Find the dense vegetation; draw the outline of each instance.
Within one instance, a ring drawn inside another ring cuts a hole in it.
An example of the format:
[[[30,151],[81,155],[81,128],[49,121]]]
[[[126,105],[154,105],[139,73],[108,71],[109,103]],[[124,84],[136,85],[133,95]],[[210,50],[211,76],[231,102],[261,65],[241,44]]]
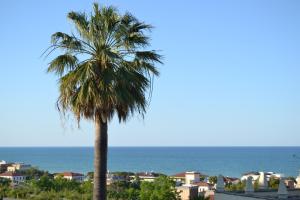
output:
[[[225,186],[225,190],[228,191],[243,191],[245,188],[246,182],[244,181],[239,181],[239,182],[235,184],[229,183],[231,184],[226,184]]]
[[[87,180],[81,183],[75,181],[71,181],[59,176],[54,178],[53,174],[33,168],[32,168],[21,173],[27,177],[25,182],[16,187],[12,187],[11,180],[0,178],[0,200],[4,197],[7,197],[21,199],[46,200],[58,199],[85,200],[92,199],[93,189],[93,172],[87,173]],[[118,181],[111,184],[107,187],[107,200],[179,200],[179,193],[175,190],[175,182],[163,174],[154,174],[159,177],[153,182],[140,181],[137,175],[131,172],[115,172],[112,174],[123,177],[123,181]],[[243,191],[245,188],[245,181],[241,181],[235,184],[229,183],[225,185],[225,191]],[[268,183],[270,189],[277,189],[279,184],[279,178],[271,177]],[[213,183],[217,183],[217,177],[214,176],[209,177],[209,182]],[[255,181],[254,186],[256,191],[258,188],[258,181]],[[204,200],[202,196],[192,200]],[[288,177],[289,180],[296,180],[292,177]]]
[[[88,181],[81,183],[76,182],[67,180],[63,178],[57,178],[53,179],[52,177],[45,175],[38,179],[30,179],[16,187],[11,187],[9,180],[8,183],[0,183],[0,197],[9,197],[13,198],[41,200],[54,199],[60,199],[64,198],[71,199],[91,199],[92,189],[92,182]]]
[[[7,197],[21,199],[45,200],[60,199],[85,200],[92,199],[93,188],[93,184],[91,180],[84,181],[83,183],[68,180],[61,177],[53,178],[53,175],[46,172],[40,171],[35,169],[31,169],[23,173],[31,175],[28,180],[16,187],[11,187],[11,182],[6,179],[0,179],[0,199]],[[160,176],[153,182],[142,182],[137,179],[133,181],[121,181],[113,183],[107,187],[107,200],[175,200],[179,199],[179,195],[175,189],[175,182],[170,179],[166,176]],[[41,178],[37,176],[41,174]]]

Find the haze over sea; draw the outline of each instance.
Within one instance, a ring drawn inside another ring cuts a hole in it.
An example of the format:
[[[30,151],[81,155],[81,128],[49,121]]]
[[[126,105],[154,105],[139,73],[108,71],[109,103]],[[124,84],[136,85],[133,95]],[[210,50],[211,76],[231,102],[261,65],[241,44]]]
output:
[[[111,171],[130,171],[134,172],[147,171],[152,171],[164,173],[169,175],[184,171],[196,170],[208,175],[215,175],[222,174],[228,176],[240,177],[242,173],[250,171],[271,171],[281,173],[287,176],[297,176],[300,168],[300,147],[109,147],[108,169]],[[41,169],[53,172],[72,171],[85,173],[93,170],[93,147],[2,147],[0,150],[0,160],[4,160],[14,162],[23,162],[31,164]]]

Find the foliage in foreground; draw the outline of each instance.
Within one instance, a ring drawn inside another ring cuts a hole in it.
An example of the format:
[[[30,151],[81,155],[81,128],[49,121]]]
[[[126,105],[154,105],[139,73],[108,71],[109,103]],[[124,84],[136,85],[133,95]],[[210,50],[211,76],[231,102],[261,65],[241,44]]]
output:
[[[91,199],[92,189],[92,183],[89,181],[83,183],[79,183],[74,181],[67,180],[62,178],[53,179],[47,176],[43,176],[38,180],[29,180],[22,184],[14,188],[9,185],[0,184],[0,199],[3,197],[7,197],[21,199],[32,199],[36,200],[49,199],[60,199],[64,198],[69,199],[75,199],[73,200],[80,199],[84,200],[87,199]]]
[[[19,199],[48,200],[56,199],[73,200],[87,200],[92,198],[93,185],[91,181],[87,181],[80,183],[60,178],[54,179],[51,177],[45,175],[36,181],[35,179],[29,180],[15,188],[12,188],[9,181],[5,180],[0,181],[0,198],[7,197]],[[122,181],[124,182],[116,182],[108,186],[108,200],[179,200],[179,195],[176,191],[175,186],[175,182],[165,176],[160,176],[153,182],[140,182],[139,180],[132,182]]]
[[[246,181],[239,181],[239,182],[235,184],[229,183],[231,184],[226,184],[225,186],[225,190],[230,191],[244,191],[246,185]]]

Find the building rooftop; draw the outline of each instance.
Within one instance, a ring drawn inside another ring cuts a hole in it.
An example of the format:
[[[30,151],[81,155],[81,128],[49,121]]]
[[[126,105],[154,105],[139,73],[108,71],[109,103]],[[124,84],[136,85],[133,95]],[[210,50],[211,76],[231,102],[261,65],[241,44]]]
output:
[[[0,175],[1,176],[9,176],[13,177],[18,176],[24,176],[22,174],[17,172],[8,171],[6,172],[5,172],[1,174]]]
[[[231,177],[224,177],[224,181],[228,183],[228,182],[232,182],[240,180],[239,178]]]
[[[206,175],[205,175],[199,172],[195,171],[186,171],[188,172],[183,172],[172,175],[170,176],[172,177],[185,178],[185,175],[188,174],[199,174],[201,176],[208,176]]]
[[[6,164],[6,161],[2,160],[1,159],[0,164]]]
[[[180,173],[176,174],[170,176],[172,177],[180,177],[184,178],[185,176],[185,172],[181,172],[183,173]]]
[[[195,171],[188,171],[184,173],[188,174],[201,174],[199,172]]]
[[[84,175],[80,173],[70,172],[62,172],[64,173],[59,173],[56,175],[70,176],[74,177],[75,176],[84,176]]]
[[[262,190],[256,191],[250,194],[247,194],[241,191],[242,192],[229,192],[223,191],[225,192],[216,191],[216,196],[220,195],[233,196],[246,197],[244,198],[250,197],[256,199],[274,200],[278,200],[279,199],[277,190],[273,190],[269,189],[270,190]],[[300,189],[294,189],[292,190],[288,190],[288,200],[300,200]]]
[[[178,189],[185,189],[194,188],[198,188],[198,186],[196,185],[183,185],[175,187]]]
[[[193,184],[193,185],[205,187],[212,187],[213,185],[206,182],[200,181],[202,182],[194,183]]]
[[[260,175],[259,172],[251,171],[252,172],[248,172],[241,175]]]
[[[138,176],[145,177],[157,177],[158,175],[152,172],[139,172],[135,174]]]

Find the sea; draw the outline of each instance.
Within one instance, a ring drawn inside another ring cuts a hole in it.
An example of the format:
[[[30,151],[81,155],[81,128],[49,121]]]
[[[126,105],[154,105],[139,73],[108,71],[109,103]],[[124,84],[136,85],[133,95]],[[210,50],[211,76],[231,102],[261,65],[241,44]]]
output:
[[[283,174],[286,176],[298,176],[300,167],[300,147],[109,147],[108,154],[108,167],[109,171],[151,172],[158,172],[170,175],[186,171],[198,171],[209,176],[221,174],[225,176],[240,177],[244,172],[257,171],[274,172]],[[52,173],[67,171],[86,173],[93,170],[93,147],[0,147],[0,160],[4,160],[8,162],[22,162],[30,164],[42,170],[46,170]]]

